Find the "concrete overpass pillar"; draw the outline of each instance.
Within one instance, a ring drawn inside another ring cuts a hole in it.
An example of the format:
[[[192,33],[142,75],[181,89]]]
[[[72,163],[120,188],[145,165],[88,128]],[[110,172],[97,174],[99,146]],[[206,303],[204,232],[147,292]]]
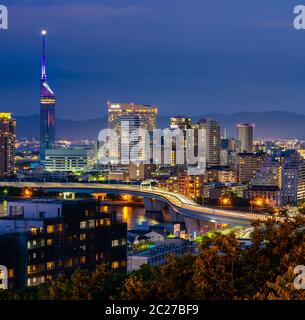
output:
[[[168,211],[170,215],[172,221],[179,222],[184,222],[185,220],[183,216],[177,212],[170,206],[168,207]]]
[[[187,231],[188,234],[193,236],[199,236],[200,234],[200,221],[197,219],[186,217],[184,217],[184,219]]]
[[[144,198],[144,204],[146,212],[163,212],[164,207],[164,203],[163,202],[156,199],[150,198]]]

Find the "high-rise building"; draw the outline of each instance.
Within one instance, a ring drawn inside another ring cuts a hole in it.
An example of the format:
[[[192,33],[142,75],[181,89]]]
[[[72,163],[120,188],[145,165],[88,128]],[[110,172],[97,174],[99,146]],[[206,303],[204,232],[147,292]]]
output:
[[[282,172],[282,204],[285,205],[289,204],[291,205],[295,205],[299,203],[305,199],[305,161],[299,160],[291,160],[293,161],[288,161],[284,165]]]
[[[183,131],[182,132],[183,137],[181,137],[181,142],[176,140],[180,140],[178,137],[174,137],[172,146],[171,159],[171,165],[177,165],[179,161],[178,162],[177,155],[177,145],[182,143],[182,145],[184,156],[183,163],[180,165],[186,165],[187,159],[187,137],[186,130],[192,128],[191,118],[185,116],[177,115],[179,116],[172,117],[171,120],[170,125],[170,129],[173,130],[179,129]]]
[[[15,148],[16,130],[16,120],[12,118],[10,113],[0,113],[0,178],[8,177],[14,175],[15,163],[14,152]]]
[[[239,141],[240,145],[240,152],[243,153],[252,153],[253,151],[253,137],[254,125],[252,124],[238,124],[237,127],[237,140]]]
[[[118,150],[111,150],[110,157],[114,159],[117,158],[119,159],[119,163],[123,164],[129,164],[126,158],[127,150],[125,150],[129,141],[130,134],[133,130],[138,129],[144,129],[148,131],[150,136],[155,128],[156,130],[157,116],[158,111],[157,107],[145,105],[141,105],[132,103],[115,104],[108,102],[108,128],[115,130],[119,138],[118,144]],[[148,152],[148,148],[152,149],[152,144],[148,145],[144,144],[144,150],[140,156],[140,160],[144,160],[147,156],[146,151]],[[138,142],[134,142],[129,144],[130,150]],[[130,154],[131,158],[136,155],[131,155]],[[122,150],[124,154],[122,156]]]
[[[261,164],[260,169],[256,172],[255,177],[251,179],[251,185],[254,186],[276,186],[280,188],[281,187],[282,175],[282,167],[280,163],[271,157],[267,157]]]
[[[261,199],[265,206],[281,206],[281,196],[282,174],[282,167],[280,163],[271,157],[267,157],[261,164],[259,170],[257,170],[254,178],[252,178],[248,189],[246,193],[246,198],[255,201],[255,199]]]
[[[137,116],[139,119],[140,128],[147,129],[150,133],[156,128],[157,122],[157,115],[158,111],[157,107],[153,106],[130,103],[116,104],[108,102],[108,127],[117,131],[121,124],[121,118],[125,116]]]
[[[143,153],[137,152],[134,149],[138,142],[139,144],[139,137],[134,137],[131,139],[132,132],[140,128],[140,121],[139,116],[131,115],[127,116],[122,116],[120,119],[120,126],[117,128],[120,139],[119,140],[119,145],[120,163],[124,165],[124,164],[128,165],[132,160],[137,159],[143,159]]]
[[[191,118],[185,116],[177,115],[179,116],[172,117],[171,120],[170,127],[173,129],[179,128],[182,129],[190,129],[192,124],[191,122]]]
[[[45,161],[45,150],[54,148],[55,142],[55,105],[56,107],[55,95],[47,83],[46,64],[45,45],[45,41],[46,31],[42,31],[43,52],[42,55],[41,77],[40,92],[40,157],[41,161]]]
[[[221,138],[221,130],[220,126],[218,122],[212,119],[203,119],[198,122],[198,123],[200,127],[201,128],[205,130],[206,144],[206,158],[207,164],[209,167],[218,166],[220,165],[220,160]]]
[[[236,170],[237,174],[238,182],[245,183],[247,183],[251,181],[251,179],[255,177],[256,171],[260,169],[260,166],[262,162],[266,159],[267,155],[267,154],[263,153],[259,154],[258,152],[257,154],[251,153],[239,153],[236,158]]]

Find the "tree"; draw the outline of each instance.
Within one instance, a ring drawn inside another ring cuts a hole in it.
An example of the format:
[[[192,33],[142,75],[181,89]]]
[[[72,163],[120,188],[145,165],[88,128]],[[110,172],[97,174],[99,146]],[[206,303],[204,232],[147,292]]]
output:
[[[201,245],[201,253],[195,258],[194,273],[192,280],[194,287],[194,298],[199,300],[216,299],[232,299],[236,296],[235,280],[237,272],[237,268],[239,263],[238,259],[240,254],[240,247],[239,243],[233,234],[228,236],[216,234],[216,236],[210,239],[206,239]]]

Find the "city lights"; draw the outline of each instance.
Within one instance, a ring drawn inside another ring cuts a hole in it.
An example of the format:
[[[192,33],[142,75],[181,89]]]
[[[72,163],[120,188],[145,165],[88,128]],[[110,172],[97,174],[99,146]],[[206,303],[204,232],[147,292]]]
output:
[[[0,65],[2,73],[0,123],[0,300],[61,301],[88,300],[99,301],[98,317],[126,315],[141,318],[161,315],[200,315],[202,319],[208,314],[198,301],[305,300],[305,161],[304,100],[302,59],[293,59],[298,53],[304,57],[305,44],[300,45],[301,37],[293,36],[295,29],[305,29],[305,6],[281,5],[296,21],[287,26],[287,16],[271,7],[271,2],[252,1],[249,11],[265,13],[253,18],[252,14],[245,19],[244,7],[224,0],[216,1],[176,1],[171,11],[169,0],[164,7],[147,0],[142,6],[132,4],[133,0],[99,3],[92,1],[66,1],[61,5],[46,0],[31,7],[14,0],[15,20],[11,32],[4,32]],[[0,30],[8,27],[3,6],[0,5]],[[223,305],[226,314],[248,316],[235,306],[233,312]],[[153,300],[182,301],[154,307]],[[144,309],[124,302],[142,300]],[[212,311],[217,317],[219,309],[213,305]],[[21,21],[23,13],[30,18]],[[90,317],[91,308],[84,308]],[[109,302],[113,307],[103,307]]]
[[[31,198],[33,195],[33,193],[31,189],[25,189],[24,192],[24,197],[27,198]]]

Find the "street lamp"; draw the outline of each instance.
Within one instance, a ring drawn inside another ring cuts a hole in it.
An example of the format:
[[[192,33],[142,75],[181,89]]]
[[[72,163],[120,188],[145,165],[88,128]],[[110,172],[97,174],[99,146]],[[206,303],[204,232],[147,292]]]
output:
[[[232,205],[232,203],[231,198],[227,197],[221,197],[220,200],[220,205],[223,206],[228,206]]]

